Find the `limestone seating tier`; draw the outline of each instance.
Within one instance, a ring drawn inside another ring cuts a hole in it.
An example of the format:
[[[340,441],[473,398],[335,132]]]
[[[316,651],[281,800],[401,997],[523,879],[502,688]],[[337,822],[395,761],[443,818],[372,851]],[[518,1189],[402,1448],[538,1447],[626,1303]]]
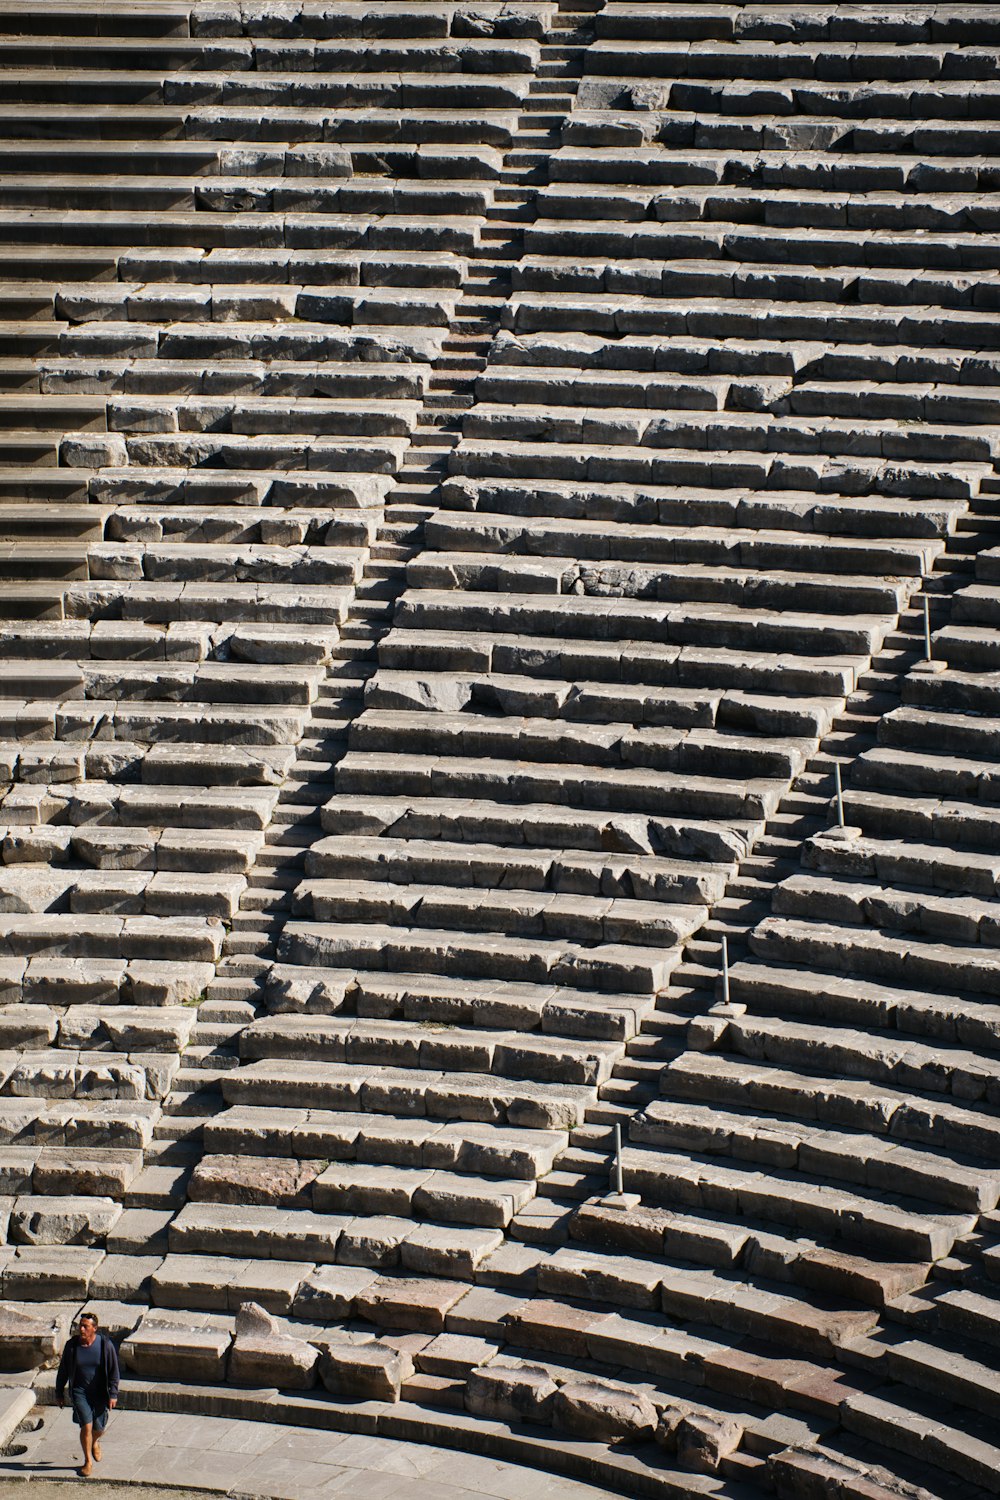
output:
[[[629,1494],[932,1500],[996,1492],[997,1050],[995,778],[1000,564],[990,548],[998,402],[997,18],[989,6],[622,3],[578,11],[545,3],[139,1],[129,6],[0,4],[0,1102],[0,1358],[16,1375],[43,1364],[85,1300],[97,1302],[142,1399],[300,1402],[294,1421],[450,1423],[451,1442],[574,1445]],[[805,836],[797,870],[748,884],[739,866],[796,824],[828,754],[843,759],[848,833]],[[959,588],[934,644],[948,670],[911,670],[898,705],[879,686],[923,591],[955,577]],[[741,899],[754,932],[723,1004],[692,984]],[[626,1202],[606,1196],[613,1123],[623,1127]],[[860,705],[879,742],[855,755],[844,707]],[[423,523],[409,557],[395,539]]]

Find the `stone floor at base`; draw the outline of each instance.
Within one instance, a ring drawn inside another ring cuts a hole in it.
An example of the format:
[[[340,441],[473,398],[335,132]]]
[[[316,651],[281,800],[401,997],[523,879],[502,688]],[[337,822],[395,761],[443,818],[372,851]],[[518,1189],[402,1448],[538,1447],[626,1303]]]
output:
[[[482,1497],[513,1500],[612,1500],[607,1490],[521,1466],[432,1446],[374,1437],[220,1418],[121,1411],[111,1420],[99,1480],[115,1482],[113,1491],[91,1481],[88,1486],[100,1498],[120,1493],[123,1480],[136,1483],[136,1500],[185,1500],[188,1494],[258,1496],[276,1500],[324,1500],[348,1496],[356,1500],[478,1500]],[[80,1459],[77,1430],[68,1411],[46,1410],[39,1430],[18,1435],[12,1445],[26,1450],[0,1459],[0,1495],[15,1494],[22,1486],[7,1485],[11,1479],[31,1480],[24,1488],[25,1500],[49,1500],[65,1490],[56,1480],[73,1480]]]

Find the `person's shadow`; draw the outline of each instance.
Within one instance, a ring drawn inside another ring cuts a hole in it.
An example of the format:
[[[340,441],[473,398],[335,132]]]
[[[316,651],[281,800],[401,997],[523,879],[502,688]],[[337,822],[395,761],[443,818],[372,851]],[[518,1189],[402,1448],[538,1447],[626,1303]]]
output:
[[[58,1411],[52,1410],[45,1412],[31,1429],[17,1434],[0,1454],[0,1476],[60,1475],[66,1472],[75,1473],[82,1462],[82,1456],[77,1449],[75,1454],[70,1450],[64,1463],[54,1456],[39,1454],[37,1450],[40,1440],[46,1437],[51,1438]],[[72,1440],[67,1434],[67,1443]],[[72,1436],[76,1437],[75,1427]]]

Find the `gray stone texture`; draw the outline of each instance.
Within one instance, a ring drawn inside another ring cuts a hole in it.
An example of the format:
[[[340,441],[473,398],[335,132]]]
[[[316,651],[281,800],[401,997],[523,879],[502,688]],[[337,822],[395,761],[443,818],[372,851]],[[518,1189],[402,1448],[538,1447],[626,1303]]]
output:
[[[0,1367],[44,1401],[71,1318],[94,1303],[143,1402],[288,1417],[290,1425],[448,1438],[456,1467],[386,1471],[418,1494],[506,1493],[483,1467],[501,1453],[636,1495],[770,1494],[795,1500],[942,1500],[997,1491],[1000,1073],[1000,653],[997,14],[984,5],[521,3],[163,0],[76,6],[16,0],[0,24]],[[291,1447],[261,1479],[321,1494],[323,1463]]]

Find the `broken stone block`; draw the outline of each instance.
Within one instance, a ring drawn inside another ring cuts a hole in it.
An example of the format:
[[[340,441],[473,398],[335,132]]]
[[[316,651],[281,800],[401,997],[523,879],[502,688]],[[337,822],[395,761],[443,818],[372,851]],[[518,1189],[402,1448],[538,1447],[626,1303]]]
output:
[[[692,1471],[711,1474],[717,1472],[721,1460],[737,1450],[743,1438],[743,1426],[733,1419],[692,1412],[683,1417],[676,1430],[677,1457],[681,1467]]]
[[[682,1421],[689,1414],[689,1408],[681,1405],[670,1405],[661,1408],[658,1423],[655,1434],[655,1439],[658,1444],[669,1452],[675,1454],[677,1450],[678,1430]]]
[[[10,1216],[9,1242],[20,1245],[92,1245],[107,1235],[122,1215],[121,1205],[108,1198],[24,1196],[16,1200]]]
[[[657,1411],[648,1397],[596,1380],[569,1381],[559,1389],[554,1399],[552,1417],[554,1425],[592,1441],[611,1442],[622,1440],[638,1442],[651,1440],[657,1427]]]
[[[61,1318],[51,1316],[44,1307],[37,1308],[3,1301],[0,1305],[0,1371],[5,1373],[34,1369],[54,1361],[58,1356],[67,1333],[71,1314],[67,1309]]]
[[[376,1341],[362,1345],[336,1345],[328,1348],[320,1363],[320,1376],[323,1384],[330,1393],[346,1399],[361,1400],[399,1401],[401,1383],[414,1373],[413,1362],[409,1355],[381,1342]]]
[[[235,1384],[284,1389],[309,1389],[315,1384],[318,1353],[308,1342],[289,1336],[276,1318],[252,1301],[240,1304],[235,1323],[235,1339],[230,1353],[228,1379]]]
[[[191,1200],[249,1206],[266,1205],[280,1205],[290,1207],[309,1207],[312,1201],[310,1189],[313,1182],[325,1168],[325,1162],[302,1162],[293,1158],[232,1156],[206,1156],[195,1168],[188,1186],[188,1196]]]
[[[467,1378],[465,1403],[468,1410],[478,1416],[510,1423],[528,1422],[543,1425],[551,1424],[557,1387],[545,1368],[525,1364],[507,1367],[494,1365],[473,1369]]]

